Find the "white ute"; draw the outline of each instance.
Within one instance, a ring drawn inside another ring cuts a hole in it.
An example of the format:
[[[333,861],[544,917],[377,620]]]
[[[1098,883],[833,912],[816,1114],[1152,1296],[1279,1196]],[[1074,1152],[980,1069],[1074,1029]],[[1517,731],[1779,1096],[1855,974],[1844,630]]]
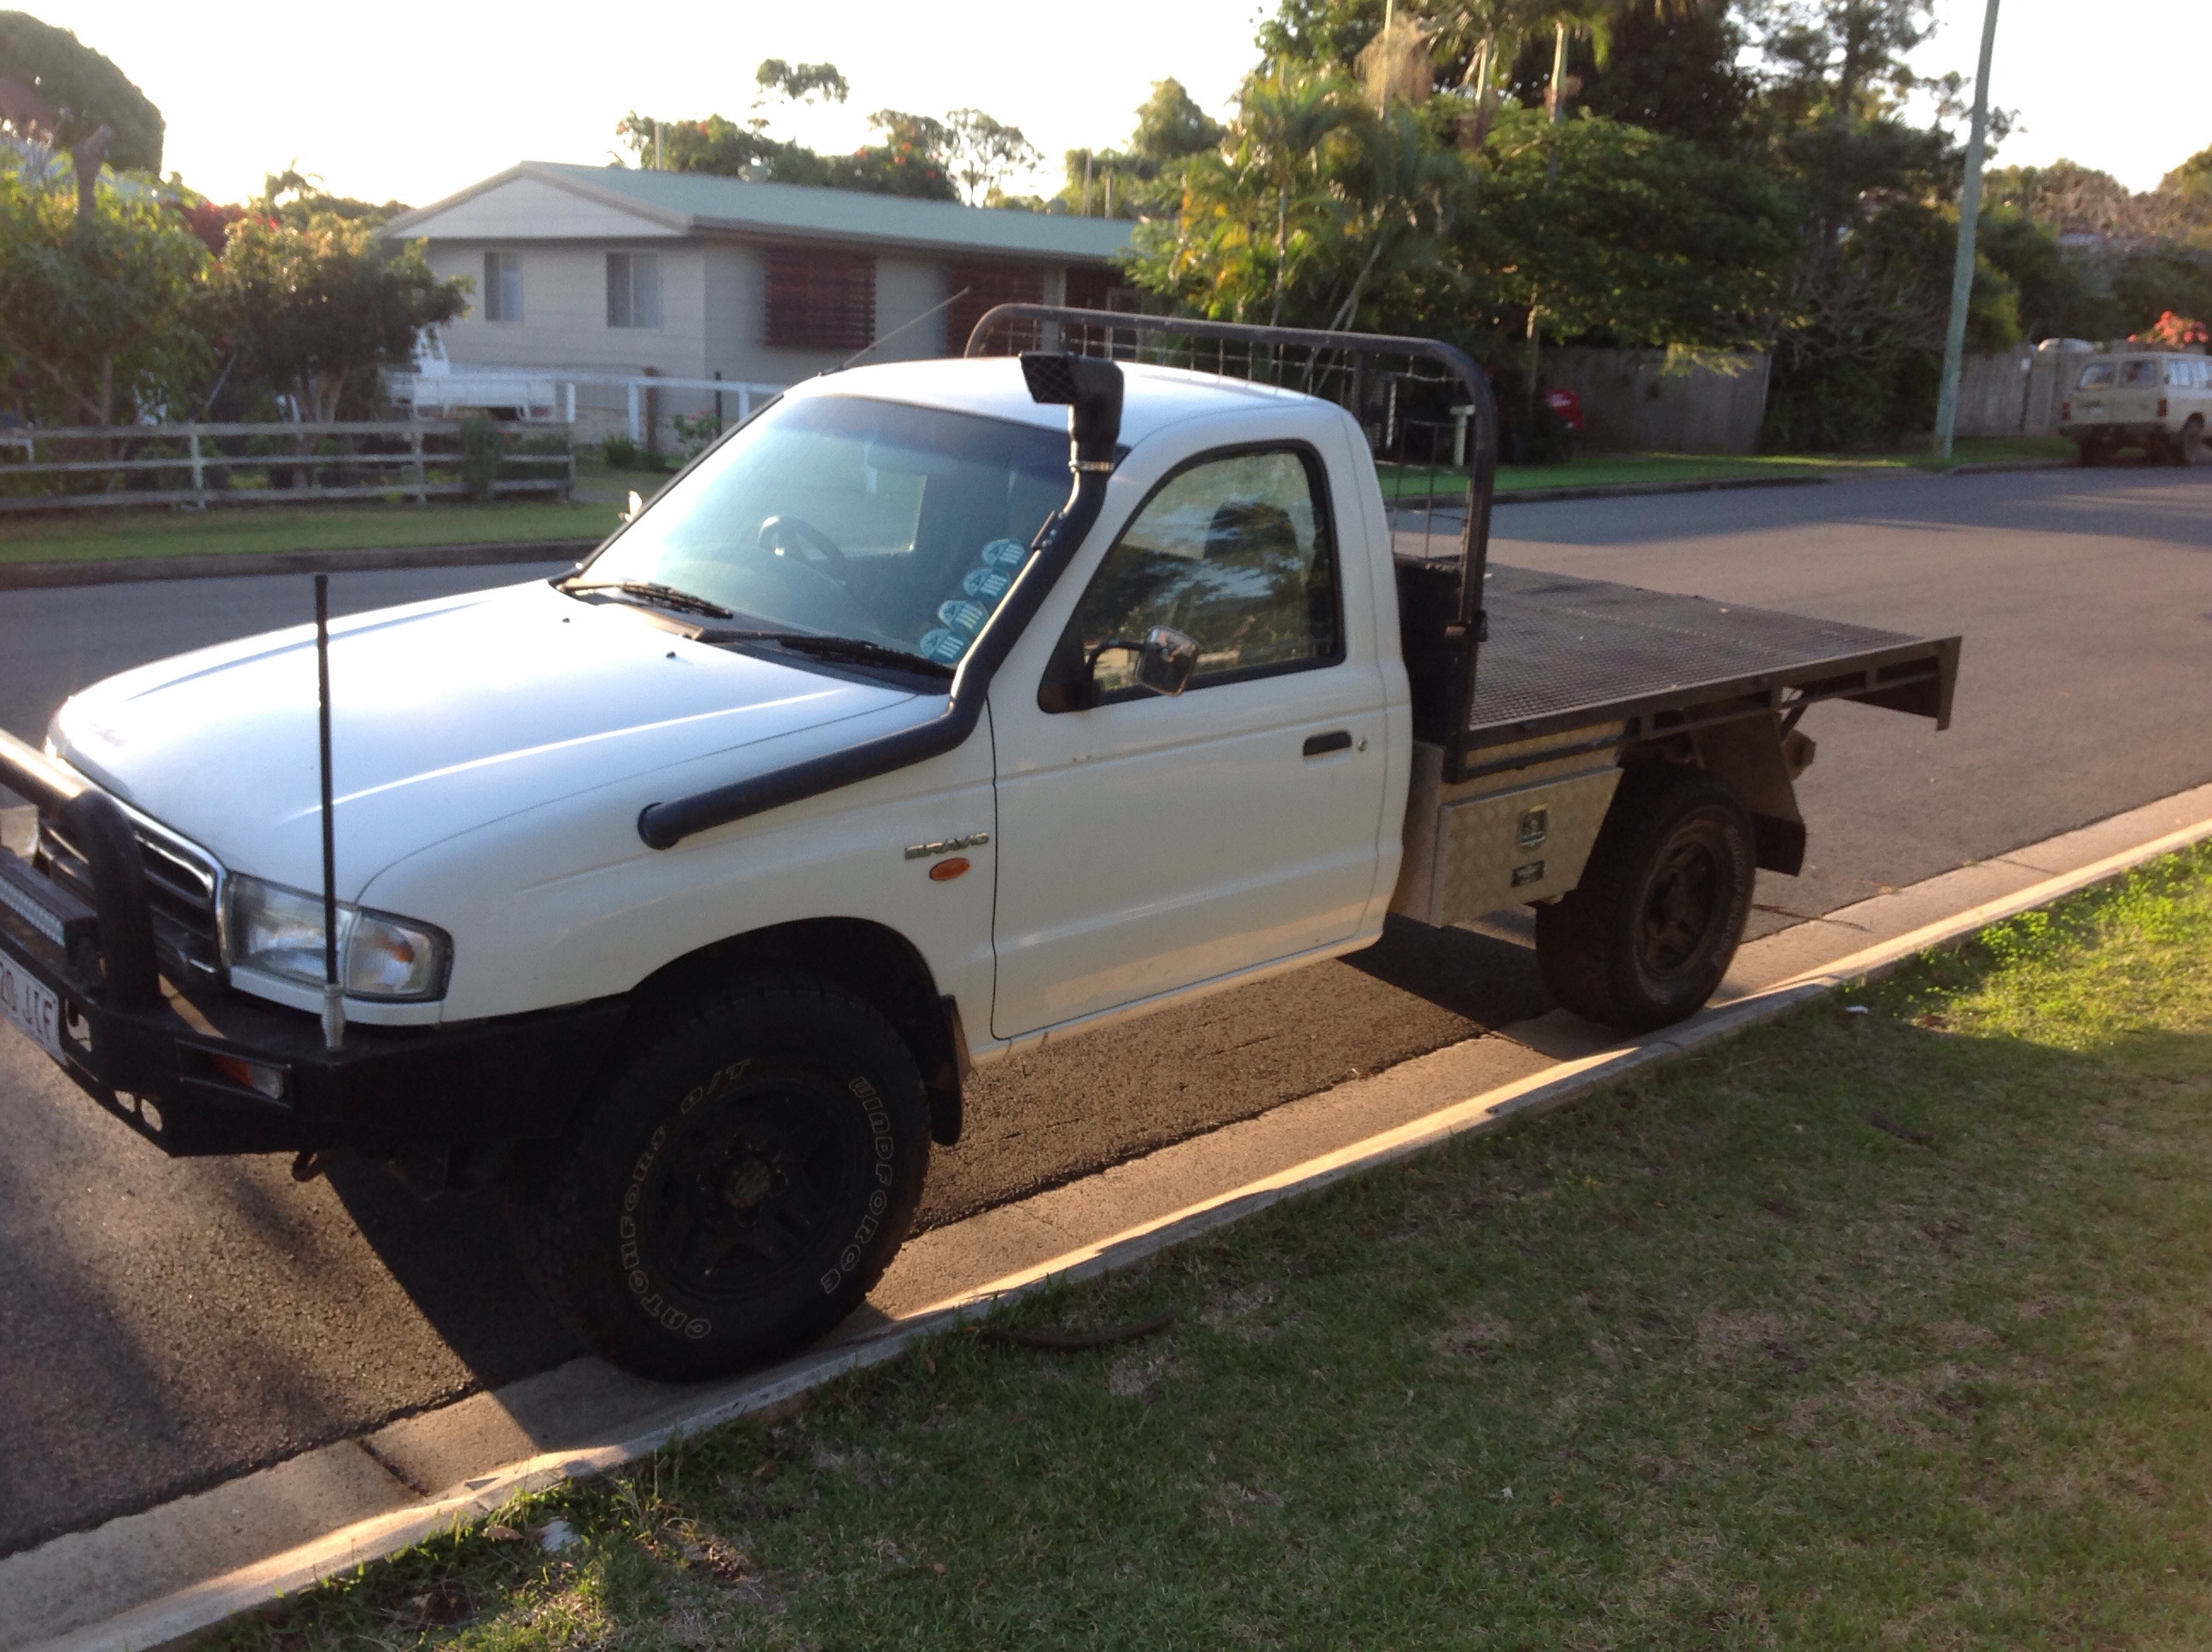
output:
[[[325,701],[313,627],[253,638],[125,672],[69,701],[40,752],[0,735],[0,780],[40,805],[33,857],[0,856],[0,1006],[100,1102],[171,1153],[363,1151],[447,1187],[505,1182],[522,1256],[537,1285],[613,1360],[654,1376],[695,1378],[769,1357],[820,1334],[857,1305],[900,1245],[918,1204],[932,1141],[956,1139],[970,1063],[1374,943],[1390,913],[1440,924],[1533,901],[1546,979],[1571,1007],[1630,1030],[1692,1013],[1718,984],[1742,931],[1755,866],[1796,872],[1805,841],[1790,785],[1812,749],[1795,724],[1807,703],[1838,697],[1947,719],[1958,646],[1486,565],[1493,423],[1481,374],[1448,345],[1012,307],[982,324],[1051,328],[1059,349],[852,370],[798,386],[708,450],[572,575],[357,616],[329,627]],[[1396,556],[1371,446],[1399,434],[1421,392],[1477,410],[1475,461],[1449,556]],[[1279,367],[1294,349],[1358,366],[1344,398],[1084,352],[1182,333]]]

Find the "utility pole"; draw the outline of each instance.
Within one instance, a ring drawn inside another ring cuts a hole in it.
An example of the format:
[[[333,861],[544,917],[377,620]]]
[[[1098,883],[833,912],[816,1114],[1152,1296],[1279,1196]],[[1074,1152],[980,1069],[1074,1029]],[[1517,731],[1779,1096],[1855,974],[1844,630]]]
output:
[[[1988,92],[1999,0],[1986,0],[1962,190],[1953,283],[1934,443],[1936,456],[1947,461],[1952,457],[1961,373],[1965,333],[1975,264],[1975,251],[1988,107]]]

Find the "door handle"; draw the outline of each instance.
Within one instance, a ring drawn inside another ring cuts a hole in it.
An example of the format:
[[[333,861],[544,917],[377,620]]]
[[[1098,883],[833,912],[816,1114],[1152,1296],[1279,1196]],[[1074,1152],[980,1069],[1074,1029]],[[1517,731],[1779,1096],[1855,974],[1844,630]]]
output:
[[[1339,730],[1309,737],[1303,744],[1303,756],[1310,758],[1349,749],[1352,744],[1352,737],[1347,730]]]

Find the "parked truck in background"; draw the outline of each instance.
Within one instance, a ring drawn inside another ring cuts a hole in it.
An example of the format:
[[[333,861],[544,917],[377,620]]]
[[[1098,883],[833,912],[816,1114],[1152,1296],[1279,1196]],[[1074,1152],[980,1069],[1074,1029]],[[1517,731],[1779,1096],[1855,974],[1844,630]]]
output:
[[[291,1151],[308,1175],[340,1151],[370,1155],[436,1188],[502,1184],[530,1276],[611,1359],[667,1378],[716,1374],[804,1343],[848,1314],[884,1272],[916,1211],[932,1145],[957,1139],[970,1064],[1372,944],[1390,914],[1437,926],[1532,903],[1542,975],[1565,1005],[1632,1034],[1692,1014],[1720,982],[1743,930],[1757,868],[1796,872],[1806,842],[1792,784],[1813,753],[1798,719],[1832,698],[1948,720],[1960,645],[1487,564],[1494,418],[1483,375],[1447,344],[1008,306],[984,319],[966,359],[860,368],[799,386],[707,451],[571,575],[362,615],[237,642],[125,672],[70,699],[40,750],[0,736],[0,780],[39,806],[32,856],[0,856],[0,1005],[93,1098],[171,1154]],[[1443,542],[1395,531],[1371,451],[1404,422],[1369,416],[1388,374],[1395,410],[1423,384],[1476,415],[1465,492]],[[1024,331],[1038,347],[1012,359],[987,348]]]

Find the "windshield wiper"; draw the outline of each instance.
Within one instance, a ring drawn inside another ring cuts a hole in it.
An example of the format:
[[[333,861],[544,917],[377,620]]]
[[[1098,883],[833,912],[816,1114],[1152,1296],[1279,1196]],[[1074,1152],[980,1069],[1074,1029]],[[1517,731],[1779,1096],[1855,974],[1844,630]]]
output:
[[[913,652],[854,638],[801,632],[742,630],[708,632],[701,640],[713,643],[741,642],[758,643],[827,659],[842,659],[861,663],[884,665],[950,679],[955,674],[952,668]]]
[[[734,618],[733,611],[700,596],[661,583],[639,580],[581,582],[571,580],[560,582],[559,589],[576,594],[605,593],[612,597],[634,598],[673,610],[693,613],[716,619]]]

